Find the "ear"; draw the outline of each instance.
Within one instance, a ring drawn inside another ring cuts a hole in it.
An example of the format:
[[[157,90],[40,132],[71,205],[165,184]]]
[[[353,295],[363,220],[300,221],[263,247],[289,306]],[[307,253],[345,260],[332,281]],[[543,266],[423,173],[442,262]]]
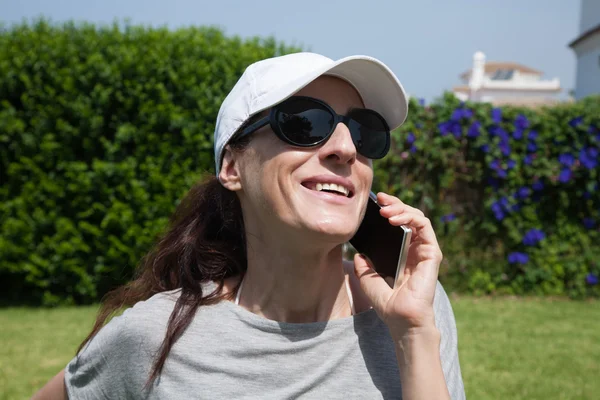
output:
[[[238,168],[239,166],[238,160],[236,159],[236,155],[229,146],[226,146],[223,157],[221,168],[219,173],[218,178],[222,185],[229,190],[234,191],[238,191],[242,189],[240,173]]]

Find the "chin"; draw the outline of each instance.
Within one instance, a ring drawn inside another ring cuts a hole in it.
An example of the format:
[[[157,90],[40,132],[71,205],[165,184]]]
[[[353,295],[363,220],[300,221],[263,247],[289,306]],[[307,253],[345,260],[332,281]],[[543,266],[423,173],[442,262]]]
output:
[[[354,235],[358,228],[358,224],[348,224],[348,218],[342,221],[333,219],[329,219],[314,221],[309,224],[310,230],[314,232],[328,242],[344,243],[350,240]]]

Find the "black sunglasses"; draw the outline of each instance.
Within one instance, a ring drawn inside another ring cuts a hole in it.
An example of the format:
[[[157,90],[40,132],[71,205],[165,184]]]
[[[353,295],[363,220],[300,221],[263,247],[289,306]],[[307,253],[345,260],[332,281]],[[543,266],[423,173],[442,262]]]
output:
[[[239,139],[252,133],[268,124],[280,139],[294,146],[303,147],[312,147],[317,146],[329,139],[339,122],[344,123],[348,128],[358,153],[370,159],[380,159],[386,155],[390,147],[390,129],[384,118],[374,110],[366,109],[352,109],[347,116],[337,114],[327,103],[310,97],[294,96],[273,107],[269,115],[244,128],[233,140]]]

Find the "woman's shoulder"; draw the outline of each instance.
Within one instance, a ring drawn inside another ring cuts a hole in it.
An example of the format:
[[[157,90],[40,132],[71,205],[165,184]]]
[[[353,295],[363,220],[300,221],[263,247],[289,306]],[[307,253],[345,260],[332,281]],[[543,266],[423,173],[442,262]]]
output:
[[[123,323],[127,325],[134,333],[143,333],[148,332],[147,328],[165,328],[176,304],[181,295],[181,289],[174,289],[176,290],[165,291],[157,293],[146,300],[140,301],[130,308],[125,310],[122,315]],[[210,293],[218,286],[213,282],[202,283],[203,293],[202,295],[205,296]]]

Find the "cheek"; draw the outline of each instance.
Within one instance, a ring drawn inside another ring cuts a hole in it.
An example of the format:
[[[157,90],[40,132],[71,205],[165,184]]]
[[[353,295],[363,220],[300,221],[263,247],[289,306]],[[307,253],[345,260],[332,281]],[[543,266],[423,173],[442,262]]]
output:
[[[357,176],[359,177],[360,181],[364,183],[368,191],[372,185],[374,172],[373,169],[373,164],[372,160],[361,156],[357,160]]]

